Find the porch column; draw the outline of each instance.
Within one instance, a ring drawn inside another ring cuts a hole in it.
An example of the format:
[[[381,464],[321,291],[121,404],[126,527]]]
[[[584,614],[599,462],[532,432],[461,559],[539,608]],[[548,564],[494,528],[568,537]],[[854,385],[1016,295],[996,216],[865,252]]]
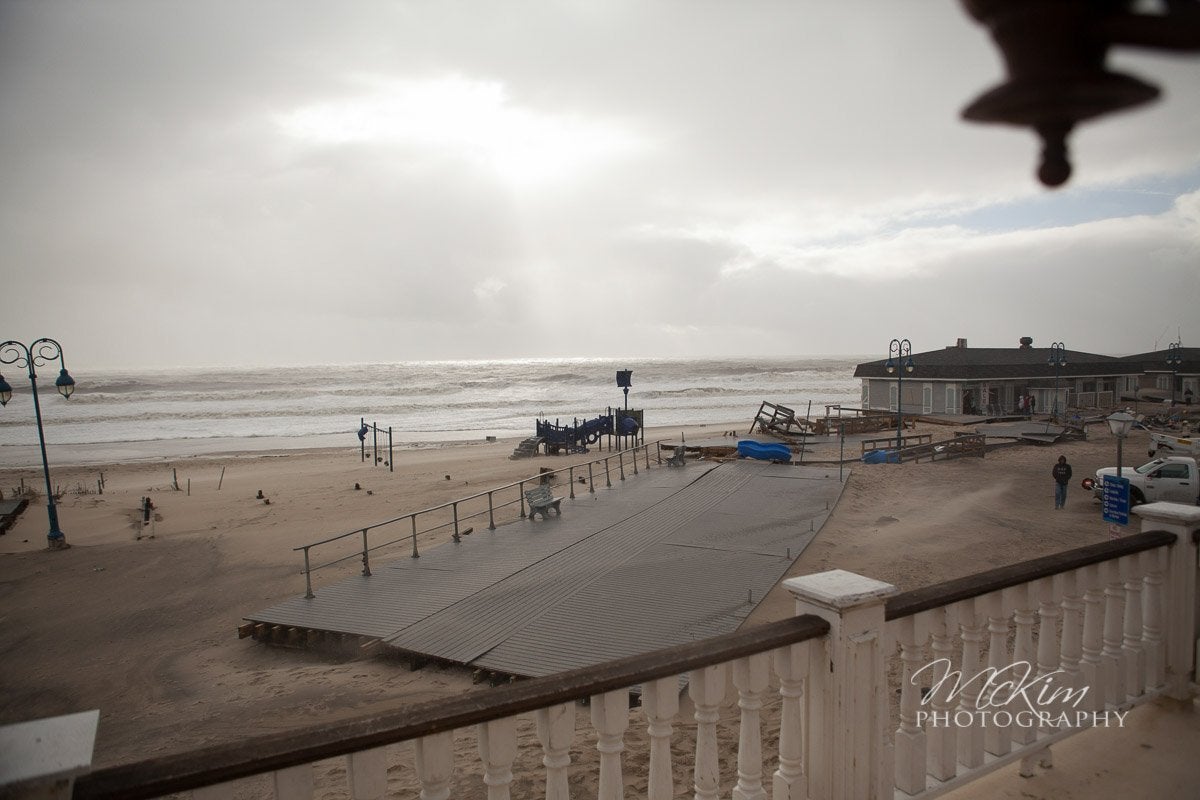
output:
[[[1194,671],[1200,651],[1197,640],[1200,636],[1197,587],[1198,551],[1196,535],[1200,528],[1200,507],[1175,503],[1157,502],[1134,507],[1131,511],[1142,518],[1142,531],[1162,530],[1176,534],[1178,538],[1169,549],[1167,572],[1167,595],[1163,608],[1165,612],[1164,628],[1166,643],[1166,689],[1168,696],[1184,701],[1190,698],[1189,684],[1194,678]]]
[[[821,642],[813,641],[810,670],[812,715],[810,733],[806,738],[811,770],[810,792],[813,796],[841,800],[881,799],[892,795],[890,772],[884,762],[888,754],[884,746],[887,711],[884,641],[884,599],[898,592],[895,586],[839,569],[786,580],[783,584],[796,599],[797,614],[813,614],[830,622],[830,632]]]

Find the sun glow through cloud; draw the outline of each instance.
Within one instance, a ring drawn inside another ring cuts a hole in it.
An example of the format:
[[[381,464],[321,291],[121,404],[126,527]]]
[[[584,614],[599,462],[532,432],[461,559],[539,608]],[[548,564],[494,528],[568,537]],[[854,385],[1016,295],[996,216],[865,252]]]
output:
[[[395,80],[376,78],[359,79],[364,90],[354,96],[302,106],[277,118],[277,124],[288,136],[317,145],[330,146],[368,145],[415,148],[467,161],[493,172],[512,184],[520,186],[567,180],[639,151],[646,143],[632,131],[611,122],[576,115],[547,113],[513,104],[502,82],[474,80],[457,75],[426,79]]]

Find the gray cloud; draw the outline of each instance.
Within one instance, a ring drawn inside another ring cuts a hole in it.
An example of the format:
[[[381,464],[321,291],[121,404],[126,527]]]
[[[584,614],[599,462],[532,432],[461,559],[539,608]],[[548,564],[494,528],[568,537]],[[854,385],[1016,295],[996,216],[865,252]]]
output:
[[[1073,140],[1082,208],[1093,191],[1119,186],[1131,190],[1128,208],[1111,192],[1071,223],[977,230],[963,212],[1026,207],[1045,192],[1031,178],[1038,145],[1029,133],[963,124],[958,110],[1003,77],[998,56],[984,32],[953,5],[669,2],[373,3],[338,7],[310,3],[41,2],[0,3],[0,234],[5,260],[4,337],[56,336],[79,364],[158,365],[566,355],[715,355],[873,352],[896,334],[936,347],[964,335],[976,344],[1008,345],[1024,334],[1103,352],[1147,351],[1164,328],[1200,340],[1196,309],[1200,122],[1190,105],[1198,84],[1196,61],[1117,53],[1113,63],[1164,86],[1165,103],[1080,128]],[[1173,211],[1145,215],[1132,194],[1161,187],[1164,177],[1183,194]],[[1154,302],[1128,302],[1151,291]]]

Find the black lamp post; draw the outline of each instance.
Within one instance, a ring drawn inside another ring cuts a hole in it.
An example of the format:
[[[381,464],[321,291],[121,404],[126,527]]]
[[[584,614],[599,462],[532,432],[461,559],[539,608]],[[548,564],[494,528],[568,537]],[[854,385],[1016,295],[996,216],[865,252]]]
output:
[[[53,339],[41,338],[28,345],[11,340],[0,343],[0,363],[27,367],[31,388],[46,487],[47,507],[49,521],[48,548],[52,550],[69,548],[64,533],[60,530],[49,468],[37,384],[36,367],[58,360],[61,368],[54,385],[64,398],[69,398],[75,389],[75,382],[66,369],[61,346]],[[6,405],[12,395],[12,388],[0,374],[0,405]]]
[[[897,449],[902,448],[902,432],[903,428],[902,415],[902,404],[903,400],[902,385],[904,373],[911,374],[914,370],[914,363],[911,357],[911,342],[907,338],[903,339],[892,339],[889,345],[889,357],[885,365],[888,374],[896,374],[897,378]]]
[[[628,411],[628,396],[631,385],[631,380],[632,370],[619,370],[616,374],[616,378],[617,386],[623,389],[625,400],[625,410]]]
[[[1173,407],[1175,400],[1175,394],[1178,377],[1178,370],[1182,363],[1181,348],[1181,343],[1168,343],[1166,362],[1172,371],[1171,386],[1171,402]]]
[[[1055,368],[1055,379],[1054,398],[1052,406],[1052,419],[1057,422],[1058,418],[1058,413],[1057,405],[1059,393],[1060,369],[1067,364],[1065,353],[1065,345],[1061,342],[1054,342],[1050,348],[1050,354],[1047,363]]]

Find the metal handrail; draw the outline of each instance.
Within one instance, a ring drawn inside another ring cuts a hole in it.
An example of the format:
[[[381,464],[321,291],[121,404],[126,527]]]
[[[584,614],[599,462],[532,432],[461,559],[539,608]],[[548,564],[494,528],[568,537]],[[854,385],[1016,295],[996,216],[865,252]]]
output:
[[[315,571],[361,557],[364,576],[370,576],[369,553],[395,544],[405,539],[411,539],[413,547],[412,557],[418,557],[417,536],[449,525],[453,527],[452,539],[459,542],[461,521],[458,517],[458,505],[486,497],[488,501],[489,530],[496,529],[494,494],[518,487],[517,499],[500,504],[500,508],[520,504],[520,516],[525,518],[524,487],[526,483],[567,472],[570,477],[572,498],[574,498],[574,469],[587,466],[589,490],[593,493],[592,466],[604,461],[606,488],[612,487],[609,465],[609,459],[617,458],[620,466],[620,480],[625,480],[625,454],[632,454],[634,473],[638,475],[637,464],[638,453],[642,452],[646,469],[650,468],[650,448],[657,448],[657,463],[661,465],[661,445],[664,440],[656,440],[587,461],[508,483],[489,490],[364,526],[292,549],[303,552],[306,584],[306,598],[316,597],[312,590],[311,575]],[[310,563],[310,553],[312,548],[343,540],[353,536],[363,536],[363,547],[360,551],[314,566]],[[412,520],[412,532],[383,543],[371,545],[367,539],[370,531],[400,522],[407,519]],[[450,508],[454,516],[453,522],[440,524],[421,531],[417,530],[416,517]],[[482,516],[483,511],[469,515],[466,519]]]

